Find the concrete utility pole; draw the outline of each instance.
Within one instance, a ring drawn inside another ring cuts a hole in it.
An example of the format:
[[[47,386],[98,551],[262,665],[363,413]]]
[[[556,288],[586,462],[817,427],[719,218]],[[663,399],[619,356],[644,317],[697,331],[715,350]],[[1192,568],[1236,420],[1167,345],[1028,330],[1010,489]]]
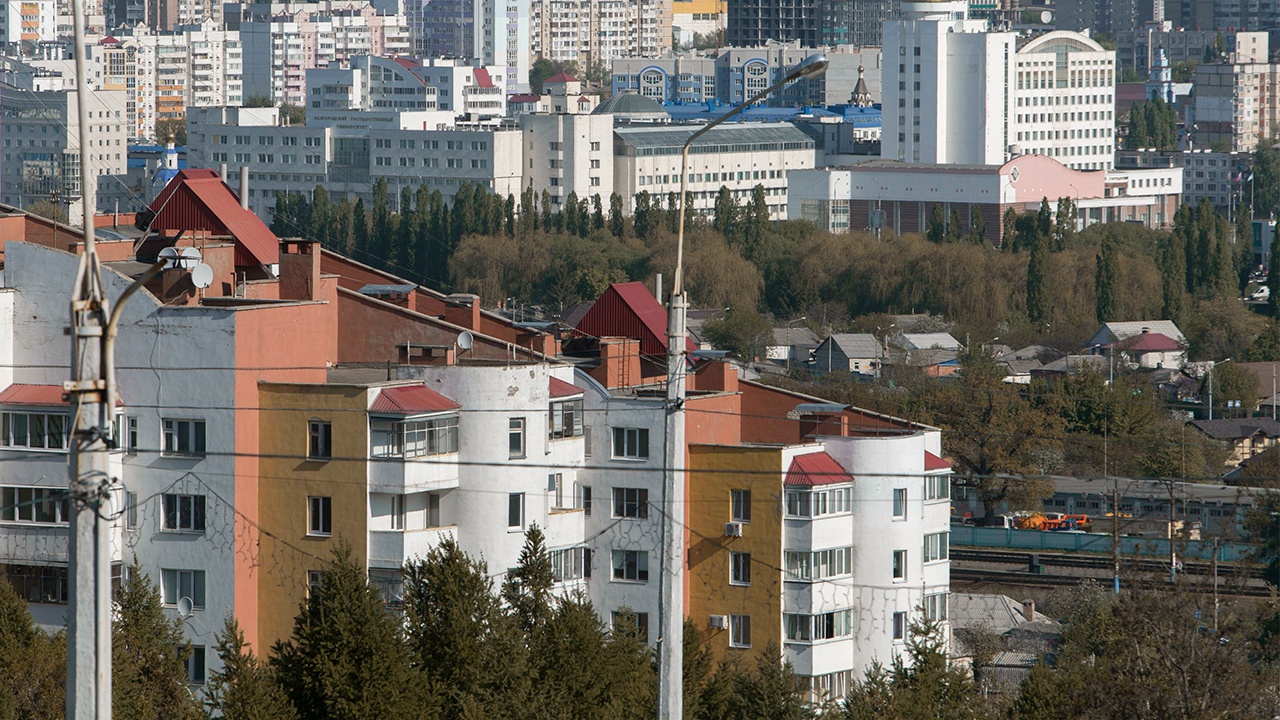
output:
[[[90,139],[91,133],[84,30],[86,10],[84,0],[73,0],[80,178],[84,244],[71,298],[71,380],[64,385],[71,403],[72,430],[69,436],[70,522],[69,554],[68,681],[66,716],[68,720],[110,720],[112,692],[110,566],[110,502],[109,449],[116,389],[104,372],[108,363],[105,343],[109,318],[94,241],[95,175]]]
[[[685,559],[684,524],[685,480],[683,467],[685,462],[685,430],[686,368],[689,359],[686,355],[687,298],[683,285],[683,249],[686,212],[689,150],[694,142],[711,129],[789,83],[802,78],[816,78],[826,71],[828,60],[824,54],[816,54],[807,58],[774,84],[692,133],[683,144],[681,166],[676,268],[673,277],[667,336],[668,352],[667,398],[665,436],[665,461],[662,504],[662,553],[660,579],[659,693],[658,714],[659,720],[678,720],[683,717],[683,571]]]

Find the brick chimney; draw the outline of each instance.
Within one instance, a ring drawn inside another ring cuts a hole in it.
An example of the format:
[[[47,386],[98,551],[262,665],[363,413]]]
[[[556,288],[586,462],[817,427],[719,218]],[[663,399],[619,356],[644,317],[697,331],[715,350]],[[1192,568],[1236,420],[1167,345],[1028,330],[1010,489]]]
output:
[[[281,243],[280,266],[280,299],[303,300],[315,300],[320,283],[321,269],[320,243],[302,240],[286,240]]]
[[[705,392],[738,392],[738,374],[730,362],[721,360],[709,363],[695,374],[690,376],[690,389]]]
[[[1034,622],[1036,613],[1034,600],[1029,598],[1022,601],[1022,616],[1025,622]]]
[[[626,388],[641,382],[640,346],[639,340],[617,337],[600,338],[599,345],[600,361],[598,367],[589,374],[607,388]]]
[[[473,294],[459,293],[450,295],[446,298],[445,321],[475,331],[479,331],[481,314],[480,301],[479,297]]]

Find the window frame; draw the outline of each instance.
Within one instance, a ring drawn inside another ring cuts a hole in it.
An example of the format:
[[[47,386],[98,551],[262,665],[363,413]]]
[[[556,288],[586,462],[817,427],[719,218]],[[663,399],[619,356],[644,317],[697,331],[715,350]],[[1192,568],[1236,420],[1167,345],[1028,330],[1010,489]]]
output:
[[[907,566],[909,558],[907,549],[893,549],[892,579],[896,583],[906,582],[908,577]]]
[[[307,537],[332,537],[332,496],[308,496],[307,501],[308,528]]]
[[[191,599],[193,609],[206,609],[207,596],[206,571],[197,569],[161,568],[161,592],[162,606],[174,609],[183,596]],[[186,595],[182,594],[183,576],[189,576],[188,582],[191,593]]]
[[[751,647],[751,615],[731,614],[729,617],[729,646],[733,648],[746,649]]]
[[[175,493],[165,493],[162,497],[161,530],[168,533],[201,535],[205,534],[207,527],[207,503],[206,496],[201,494]],[[186,510],[189,522],[183,523],[183,504],[185,500],[190,505]]]
[[[525,500],[525,493],[508,493],[507,526],[508,532],[523,532],[525,529],[526,515]],[[517,522],[513,524],[513,516]]]
[[[729,582],[731,586],[751,586],[751,554],[749,553],[730,551],[730,563],[729,561],[730,575]]]
[[[612,549],[611,554],[611,582],[638,583],[647,583],[649,579],[648,551],[640,550]],[[634,571],[634,577],[628,577],[628,571]]]
[[[922,560],[926,564],[949,561],[949,531],[924,534]]]
[[[161,418],[162,438],[160,455],[164,457],[189,458],[200,458],[205,457],[207,450],[207,423],[204,419],[182,418]],[[184,439],[189,449],[185,452],[182,448]]]
[[[924,500],[927,502],[935,502],[948,501],[951,499],[950,488],[951,473],[946,474],[926,475],[924,479]]]
[[[582,437],[585,431],[584,414],[584,399],[580,396],[574,398],[559,400],[553,400],[549,403],[548,420],[548,438],[553,440],[577,437]]]
[[[730,517],[732,522],[736,522],[744,524],[750,524],[751,520],[751,489],[730,489],[730,502],[731,508]]]
[[[616,426],[612,428],[611,449],[611,459],[636,462],[643,462],[650,460],[650,433],[648,428],[626,427]],[[634,454],[628,451],[634,447]]]
[[[508,431],[509,459],[522,459],[527,457],[527,421],[525,417],[509,417]]]
[[[892,615],[892,638],[895,643],[905,642],[907,638],[907,613],[904,611],[895,611]]]
[[[67,492],[65,488],[25,485],[0,485],[0,522],[7,524],[31,526],[66,526],[70,524],[71,510],[68,497],[59,497]],[[52,515],[52,519],[41,519],[36,516],[38,512],[45,515]]]
[[[310,419],[308,425],[307,460],[312,461],[329,461],[332,457],[332,422],[318,419]]]
[[[0,447],[20,449],[24,451],[47,452],[68,452],[70,444],[70,435],[73,427],[70,414],[65,412],[50,412],[28,411],[16,409],[7,409],[0,413]],[[31,418],[40,418],[40,444],[30,444],[35,424]],[[56,424],[61,426],[60,446],[50,447],[50,440],[56,435],[49,430]],[[25,441],[21,443],[15,442],[18,416],[23,419]],[[57,423],[51,423],[50,418],[58,418]]]
[[[614,487],[612,491],[612,517],[630,519],[648,519],[649,515],[648,488]],[[630,514],[627,510],[633,510],[635,514]],[[634,493],[633,498],[628,496]]]
[[[207,681],[207,658],[205,645],[192,645],[191,652],[186,659],[185,657],[184,663],[187,673],[187,685],[205,685]]]
[[[908,502],[909,496],[906,488],[893,488],[892,493],[892,519],[895,521],[906,521],[908,513]]]

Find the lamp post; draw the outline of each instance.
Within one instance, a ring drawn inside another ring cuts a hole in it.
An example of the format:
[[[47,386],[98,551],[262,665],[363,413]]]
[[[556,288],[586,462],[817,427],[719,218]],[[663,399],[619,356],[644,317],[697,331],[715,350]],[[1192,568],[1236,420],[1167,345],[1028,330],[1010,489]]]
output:
[[[1207,419],[1212,421],[1213,417],[1213,369],[1219,364],[1231,362],[1232,358],[1228,358],[1221,361],[1211,363],[1208,372],[1208,386]]]
[[[787,332],[787,341],[788,345],[787,352],[787,369],[790,370],[792,365],[792,359],[794,348],[792,333],[794,323],[806,321],[808,316],[802,316],[786,322]]]
[[[807,58],[775,83],[693,133],[684,142],[681,155],[681,173],[676,263],[671,296],[667,337],[668,363],[662,521],[662,554],[660,580],[659,695],[658,717],[662,720],[677,720],[683,716],[683,622],[684,502],[685,422],[683,405],[686,397],[686,349],[687,299],[683,285],[683,251],[687,194],[689,149],[694,142],[713,128],[784,86],[796,80],[818,77],[827,69],[828,61],[824,54],[816,54]]]

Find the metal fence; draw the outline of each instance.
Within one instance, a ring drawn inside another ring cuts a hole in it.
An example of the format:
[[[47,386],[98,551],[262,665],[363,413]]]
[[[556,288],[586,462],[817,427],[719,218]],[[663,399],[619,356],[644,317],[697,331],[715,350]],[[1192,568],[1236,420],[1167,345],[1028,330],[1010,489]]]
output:
[[[1111,554],[1113,537],[1109,534],[1043,531],[952,525],[950,532],[950,545],[957,546]],[[1121,556],[1170,557],[1170,540],[1158,538],[1120,537]],[[1175,540],[1175,549],[1180,557],[1191,560],[1211,560],[1215,551],[1213,541]],[[1247,562],[1253,560],[1255,547],[1247,543],[1223,542],[1219,544],[1218,561],[1223,562]]]

